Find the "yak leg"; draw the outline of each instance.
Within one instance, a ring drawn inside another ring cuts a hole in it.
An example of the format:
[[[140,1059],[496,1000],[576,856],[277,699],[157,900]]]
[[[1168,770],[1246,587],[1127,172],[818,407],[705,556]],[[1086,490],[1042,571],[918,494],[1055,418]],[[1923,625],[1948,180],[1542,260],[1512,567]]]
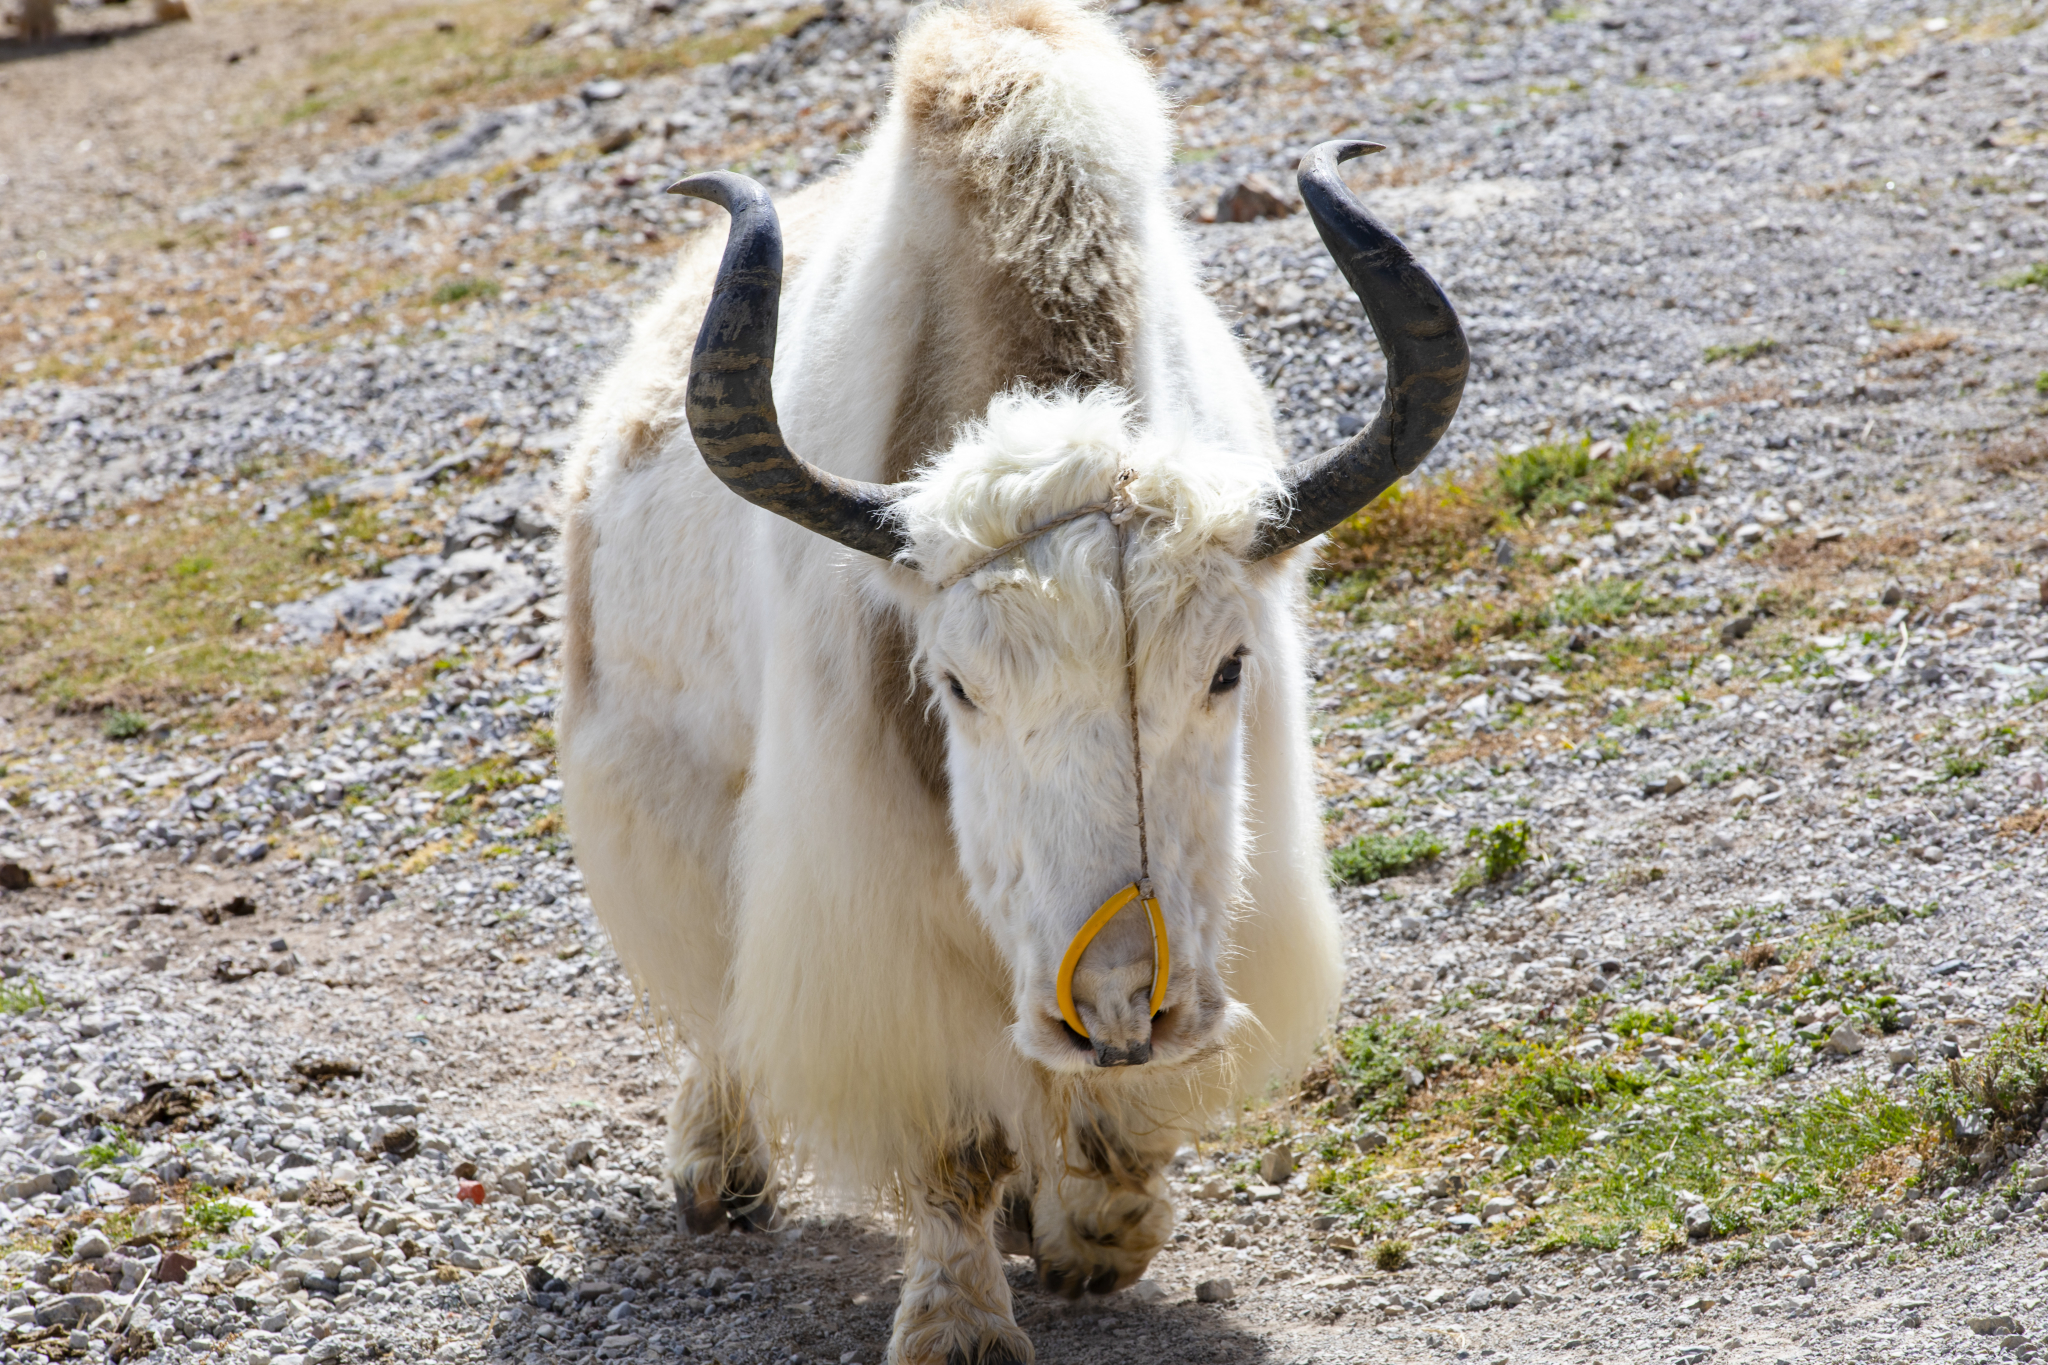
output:
[[[676,1194],[679,1229],[702,1236],[730,1225],[738,1230],[763,1230],[772,1226],[776,1215],[772,1160],[767,1141],[749,1108],[741,1085],[723,1066],[685,1055],[679,1091],[672,1107],[666,1145],[669,1168]]]
[[[24,42],[40,42],[55,38],[58,33],[58,20],[55,0],[21,0],[15,19],[17,34]]]
[[[908,1210],[911,1240],[888,1358],[891,1365],[1028,1365],[1035,1359],[1030,1342],[1013,1321],[1010,1293],[992,1231],[1006,1178],[1016,1169],[1016,1160],[1000,1128],[947,1151],[910,1182]]]
[[[1178,1134],[1147,1122],[1133,1126],[1128,1116],[1080,1095],[1069,1110],[1062,1163],[1039,1177],[1027,1222],[1041,1282],[1046,1289],[1067,1298],[1111,1293],[1135,1284],[1172,1231],[1174,1213],[1163,1172],[1178,1144]]]

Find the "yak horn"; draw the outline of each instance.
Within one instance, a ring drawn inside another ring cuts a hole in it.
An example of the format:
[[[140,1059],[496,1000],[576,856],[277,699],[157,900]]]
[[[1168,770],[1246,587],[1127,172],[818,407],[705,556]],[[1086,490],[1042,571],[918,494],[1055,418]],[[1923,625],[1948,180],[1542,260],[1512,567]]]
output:
[[[705,199],[727,209],[732,221],[712,296],[693,352],[685,407],[693,439],[710,470],[728,487],[751,503],[856,550],[890,561],[907,545],[889,514],[899,491],[891,486],[838,477],[803,460],[788,448],[780,431],[772,385],[782,267],[782,243],[778,217],[764,187],[746,177],[725,171],[694,175],[667,187],[667,192]]]
[[[1291,548],[1338,525],[1419,464],[1446,430],[1458,406],[1468,370],[1469,351],[1459,320],[1437,283],[1341,183],[1336,168],[1342,161],[1384,149],[1371,142],[1330,141],[1313,148],[1298,171],[1298,184],[1322,240],[1365,310],[1387,365],[1385,393],[1378,414],[1368,429],[1342,444],[1289,467],[1282,474],[1290,496],[1277,514],[1260,525],[1249,554],[1254,561]]]

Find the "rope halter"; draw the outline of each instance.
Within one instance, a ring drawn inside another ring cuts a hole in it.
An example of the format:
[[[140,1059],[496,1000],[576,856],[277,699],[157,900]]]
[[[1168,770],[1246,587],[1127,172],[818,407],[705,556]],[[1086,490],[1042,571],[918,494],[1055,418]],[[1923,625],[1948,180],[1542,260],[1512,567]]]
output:
[[[1140,509],[1127,491],[1137,472],[1127,469],[1119,472],[1111,498],[1076,508],[1046,522],[973,561],[939,583],[942,592],[1058,527],[1094,514],[1106,515],[1117,534],[1116,589],[1121,616],[1140,858],[1139,877],[1107,898],[1073,936],[1064,954],[1054,983],[1060,1016],[1077,1035],[1092,1042],[1073,1001],[1073,975],[1086,949],[1109,923],[1135,899],[1141,901],[1151,927],[1155,960],[1149,1014],[1156,1016],[1163,1005],[1169,981],[1170,959],[1166,924],[1149,876],[1149,853],[1138,702],[1135,625],[1130,608],[1126,582],[1129,525]]]

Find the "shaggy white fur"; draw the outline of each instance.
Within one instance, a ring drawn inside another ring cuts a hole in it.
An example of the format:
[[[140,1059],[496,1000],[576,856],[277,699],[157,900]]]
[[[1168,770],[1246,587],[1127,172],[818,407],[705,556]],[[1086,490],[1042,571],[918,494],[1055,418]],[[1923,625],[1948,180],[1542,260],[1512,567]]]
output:
[[[898,1194],[912,1240],[893,1359],[1026,1359],[992,1239],[1029,1249],[1061,1293],[1105,1292],[1135,1280],[1171,1226],[1159,1171],[1184,1133],[1301,1064],[1327,1024],[1343,969],[1327,892],[1306,731],[1301,554],[1242,561],[1281,462],[1265,397],[1198,283],[1165,195],[1166,124],[1150,81],[1103,20],[1067,0],[998,0],[928,12],[903,38],[893,109],[859,165],[781,204],[788,268],[776,365],[777,403],[790,445],[838,473],[876,480],[918,470],[902,509],[917,567],[870,561],[738,500],[703,467],[681,419],[682,382],[720,243],[697,241],[593,400],[566,472],[570,598],[567,688],[559,732],[569,820],[597,913],[690,1061],[670,1130],[670,1157],[692,1223],[771,1219],[762,1134],[774,1134],[831,1179]],[[1151,1063],[1103,1070],[1057,1017],[1050,978],[1072,930],[1138,868],[1120,611],[1111,586],[1118,537],[1100,516],[1072,522],[942,591],[949,570],[1109,490],[1123,467],[1144,510],[1127,532],[1153,872],[1172,934],[1171,993],[1157,1021],[1143,1017],[1153,948],[1139,916],[1121,916],[1084,955],[1074,994],[1091,1032],[1151,1039]],[[1244,668],[1242,685],[1213,687],[1227,659]]]

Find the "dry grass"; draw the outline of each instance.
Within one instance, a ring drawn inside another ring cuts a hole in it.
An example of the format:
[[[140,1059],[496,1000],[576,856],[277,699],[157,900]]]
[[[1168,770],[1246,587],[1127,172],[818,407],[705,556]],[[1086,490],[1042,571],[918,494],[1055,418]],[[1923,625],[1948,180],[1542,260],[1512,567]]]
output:
[[[1320,562],[1330,574],[1368,573],[1378,578],[1403,568],[1421,578],[1447,569],[1465,559],[1501,521],[1504,509],[1496,502],[1454,480],[1421,480],[1396,485],[1332,531]]]
[[[2030,808],[2003,818],[1998,825],[1998,832],[2009,837],[2018,837],[2037,834],[2048,829],[2048,805]]]
[[[1756,555],[1762,562],[1796,577],[1781,585],[1787,591],[1804,599],[1824,591],[1840,592],[1844,586],[1840,576],[1857,571],[1883,571],[1891,569],[1895,560],[1915,554],[1919,547],[1919,538],[1914,534],[1895,532],[1879,534],[1854,533],[1820,544],[1809,534],[1784,534],[1773,539]]]
[[[555,245],[542,234],[507,233],[480,262],[461,251],[464,230],[430,206],[439,199],[462,201],[465,178],[367,197],[342,217],[313,206],[296,210],[271,226],[289,227],[301,248],[287,255],[263,235],[264,223],[227,232],[214,225],[182,229],[180,237],[128,241],[97,257],[93,274],[42,272],[23,277],[10,312],[0,316],[0,383],[82,378],[109,365],[193,364],[259,341],[278,347],[325,342],[351,332],[397,325],[412,330],[475,308],[510,307],[516,298],[539,304],[610,283],[631,268],[632,257],[672,250],[654,234],[618,234],[596,253]],[[360,239],[401,225],[409,228],[418,251],[408,255],[366,251]],[[521,168],[508,164],[489,178],[510,179]]]
[[[1878,363],[1902,360],[1919,354],[1947,349],[1960,339],[1960,331],[1944,329],[1935,331],[1923,331],[1909,333],[1876,348],[1865,357],[1866,362]]]
[[[472,103],[487,92],[491,103],[506,104],[556,96],[595,76],[640,78],[728,60],[806,24],[823,12],[815,7],[792,9],[772,23],[682,39],[658,48],[615,49],[554,41],[529,44],[522,39],[540,22],[564,27],[575,15],[549,0],[438,0],[377,11],[343,11],[329,50],[312,58],[301,72],[275,84],[247,117],[257,127],[331,116],[362,123],[417,122]]]
[[[1685,395],[1674,403],[1674,407],[1682,409],[1695,409],[1734,404],[1747,404],[1768,401],[1784,401],[1791,390],[1781,378],[1767,377],[1745,383],[1733,385],[1714,394],[1695,393]]]
[[[279,209],[241,224],[179,224],[163,206],[267,181],[284,165],[352,151],[437,116],[566,92],[593,75],[639,76],[728,59],[800,27],[821,11],[799,8],[768,24],[715,32],[658,48],[617,50],[562,40],[526,45],[519,39],[539,19],[564,27],[581,15],[558,0],[371,0],[363,5],[329,6],[281,31],[278,5],[219,6],[205,33],[249,56],[216,99],[229,122],[193,137],[234,136],[196,158],[187,139],[170,160],[132,129],[100,133],[101,154],[151,168],[151,193],[121,195],[33,241],[48,248],[48,266],[13,276],[0,316],[0,383],[91,379],[118,365],[190,365],[258,341],[278,346],[326,342],[349,331],[418,328],[465,309],[537,302],[610,284],[638,256],[672,251],[662,231],[620,214],[595,251],[560,247],[544,235],[509,233],[483,248],[450,221],[451,210],[475,211],[470,175]],[[745,164],[799,138],[835,135],[832,127],[765,128],[737,121],[706,148],[645,138],[618,158],[616,174],[648,174],[644,164]],[[75,55],[73,81],[162,79],[161,69],[109,66],[125,49]],[[597,155],[589,145],[482,173],[484,210],[497,186],[525,173]],[[180,70],[221,53],[180,48],[201,26],[181,25],[150,51]],[[410,238],[418,252],[380,249],[397,235]],[[270,72],[251,82],[256,64]]]
[[[1414,578],[1427,578],[1477,560],[1491,549],[1490,536],[1517,528],[1524,522],[1559,513],[1571,504],[1610,505],[1625,491],[1677,493],[1693,479],[1692,454],[1669,443],[1655,423],[1642,423],[1618,440],[1593,441],[1591,435],[1539,444],[1496,457],[1491,465],[1471,478],[1414,479],[1396,485],[1330,533],[1320,565],[1329,576],[1360,575],[1375,581],[1405,571]]]
[[[33,525],[0,542],[0,683],[69,711],[178,705],[235,689],[255,698],[275,698],[324,665],[320,649],[282,646],[267,612],[254,603],[273,604],[365,572],[404,547],[375,543],[381,526],[368,509],[335,510],[319,498],[270,522],[228,498],[192,494],[136,506],[125,516],[60,529]],[[66,583],[54,582],[57,565],[67,569]]]
[[[2048,461],[2048,430],[2031,429],[1995,442],[1978,453],[1974,460],[1980,469],[1992,474],[2009,474],[2024,469],[2029,469]]]
[[[1768,82],[1801,80],[1813,77],[1834,80],[1856,75],[1887,61],[1894,61],[1909,54],[1919,46],[1926,33],[1918,25],[1909,25],[1901,31],[1874,30],[1858,36],[1825,38],[1791,48],[1760,81]]]

